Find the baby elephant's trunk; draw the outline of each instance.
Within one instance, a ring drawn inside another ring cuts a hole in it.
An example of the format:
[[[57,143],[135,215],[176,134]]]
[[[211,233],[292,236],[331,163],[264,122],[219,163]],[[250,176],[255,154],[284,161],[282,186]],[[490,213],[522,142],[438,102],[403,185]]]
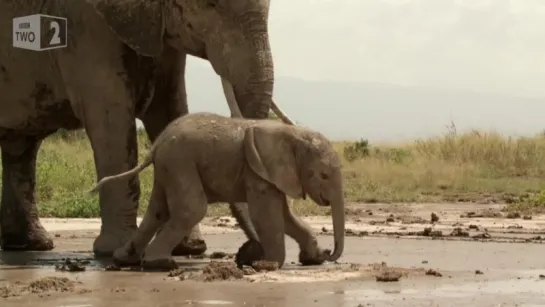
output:
[[[141,163],[143,164],[138,165],[134,168],[128,171],[115,175],[103,177],[89,192],[90,193],[94,193],[98,192],[101,187],[106,183],[112,180],[116,180],[123,179],[135,176],[142,171],[147,167],[153,163],[153,157],[151,152],[143,159],[145,160]]]
[[[344,199],[340,194],[335,201],[331,205],[331,210],[333,223],[334,239],[334,251],[329,257],[328,261],[333,262],[337,260],[342,255],[344,248],[345,224]]]

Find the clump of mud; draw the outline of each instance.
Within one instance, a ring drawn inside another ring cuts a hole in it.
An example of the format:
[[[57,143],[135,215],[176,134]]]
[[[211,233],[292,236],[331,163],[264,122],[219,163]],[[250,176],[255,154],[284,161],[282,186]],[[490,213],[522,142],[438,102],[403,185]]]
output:
[[[503,217],[503,214],[497,210],[493,209],[487,209],[479,212],[468,212],[460,215],[461,218],[499,218]]]
[[[256,270],[250,267],[246,267],[242,269],[243,272],[245,276],[253,275],[257,274]]]
[[[385,263],[387,262],[381,262],[380,264],[378,263],[374,263],[369,265],[369,266],[372,270],[378,272],[374,275],[377,282],[397,282],[403,275],[407,275],[406,271],[405,273],[401,270],[396,268],[390,267]]]
[[[75,292],[75,282],[65,277],[45,277],[33,281],[26,285],[20,282],[17,282],[0,286],[0,297],[5,298],[13,296],[18,296],[25,293],[38,293],[38,294],[50,292]]]
[[[18,283],[13,284],[9,284],[10,283],[0,286],[0,297],[2,298],[6,298],[20,295],[22,288]]]
[[[376,273],[375,277],[377,282],[395,282],[399,281],[402,276],[402,273],[392,269],[381,270],[377,275]]]
[[[214,222],[214,226],[219,227],[230,228],[234,229],[238,229],[241,227],[240,226],[236,221],[236,220],[231,217],[217,217],[211,220]]]
[[[353,229],[349,228],[348,227],[345,231],[345,235],[348,236],[356,236],[361,237],[370,235],[368,231],[354,231]],[[326,231],[328,230],[326,229],[324,232],[325,227],[322,229],[322,233],[330,233]]]
[[[29,292],[36,293],[40,293],[56,291],[63,292],[73,292],[75,288],[75,282],[65,277],[46,277],[31,282],[27,287]]]
[[[403,224],[426,224],[429,222],[427,221],[421,217],[417,216],[405,215],[401,216],[399,216],[398,219]]]
[[[466,231],[462,230],[463,229],[459,227],[455,227],[457,228],[454,228],[450,235],[450,236],[459,237],[468,237],[469,235],[470,234]]]
[[[86,265],[90,263],[90,261],[86,260],[77,260],[79,259],[73,260],[69,258],[68,258],[61,264],[56,264],[55,269],[59,271],[70,272],[81,272],[86,270]]]
[[[419,232],[418,231],[418,235],[424,236],[437,237],[442,237],[443,235],[442,231],[438,230],[433,230],[433,228],[431,227],[425,227],[423,231]]]
[[[509,212],[505,217],[508,219],[518,219],[522,217],[520,213],[518,212]]]
[[[258,260],[260,261],[255,261],[252,263],[252,267],[255,271],[259,272],[264,271],[275,271],[279,269],[279,265],[278,262],[274,261]]]
[[[227,253],[219,251],[220,252],[214,252],[211,254],[210,254],[209,258],[212,259],[221,259],[229,257],[229,255]]]
[[[105,271],[121,271],[121,267],[119,265],[115,264],[110,264],[105,267]]]
[[[169,271],[168,275],[166,276],[171,277],[177,277],[182,276],[185,272],[185,270],[181,268],[179,268]]]
[[[240,270],[234,262],[223,262],[211,261],[207,266],[203,268],[203,273],[201,277],[203,281],[231,280],[243,279],[244,273],[241,269]]]
[[[181,268],[170,270],[167,276],[173,278],[175,278],[181,281],[188,280],[198,280],[203,276],[202,272],[200,272],[192,271]]]
[[[238,268],[234,262],[229,262],[211,261],[208,265],[203,268],[201,272],[196,271],[188,270],[181,268],[176,269],[169,271],[167,277],[175,278],[181,281],[187,280],[191,280],[208,282],[215,281],[235,280],[242,279],[246,275],[251,275]]]
[[[407,277],[410,275],[416,275],[435,274],[433,270],[422,268],[408,268],[396,267],[388,266],[386,262],[382,262],[380,263],[372,263],[360,268],[359,271],[366,271],[372,274],[375,278],[377,282],[394,282],[398,280],[403,277]]]
[[[483,233],[474,235],[474,236],[471,237],[474,239],[490,239],[492,237],[489,233],[485,232]]]
[[[226,252],[217,251],[219,252],[214,252],[210,254],[204,253],[199,254],[195,255],[186,255],[185,257],[188,259],[231,259],[235,257],[235,254],[225,253]]]
[[[436,270],[432,269],[428,269],[425,273],[425,275],[440,277],[442,277],[442,274]]]

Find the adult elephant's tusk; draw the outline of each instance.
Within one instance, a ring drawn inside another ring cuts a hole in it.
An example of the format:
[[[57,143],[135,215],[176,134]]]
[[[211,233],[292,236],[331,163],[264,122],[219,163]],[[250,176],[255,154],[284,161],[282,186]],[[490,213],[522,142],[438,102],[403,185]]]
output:
[[[241,118],[243,117],[238,105],[238,103],[234,94],[234,90],[232,84],[225,78],[221,77],[222,86],[224,94],[226,98],[229,108],[231,112],[231,117],[237,117]],[[285,123],[291,125],[295,125],[295,123],[278,107],[274,101],[271,101],[271,108],[274,114],[279,118]]]
[[[278,107],[274,101],[273,99],[271,102],[271,108],[277,117],[281,119],[284,123],[291,125],[297,125]]]
[[[229,81],[222,77],[221,78],[222,86],[224,94],[226,98],[229,108],[231,112],[231,117],[235,118],[236,117],[242,118],[243,117],[239,108],[234,94],[234,90],[232,85]]]

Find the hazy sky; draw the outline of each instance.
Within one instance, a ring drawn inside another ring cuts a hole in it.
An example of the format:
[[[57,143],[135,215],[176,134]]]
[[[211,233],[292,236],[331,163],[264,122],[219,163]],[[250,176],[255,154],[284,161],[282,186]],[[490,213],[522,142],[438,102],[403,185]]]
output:
[[[545,64],[545,0],[271,0],[269,26],[276,76],[280,79],[287,77],[338,85],[319,95],[328,95],[337,99],[334,109],[329,101],[317,100],[312,112],[308,112],[309,99],[319,100],[313,94],[314,90],[324,87],[316,84],[296,93],[291,89],[296,83],[276,82],[275,96],[283,98],[278,102],[292,117],[335,138],[352,138],[364,135],[379,139],[410,138],[443,132],[452,118],[460,128],[496,129],[507,133],[530,134],[545,128]],[[211,111],[229,115],[221,93],[220,84],[206,61],[189,58],[187,73],[190,111]],[[440,88],[448,90],[423,103],[417,94],[412,99],[404,99],[403,93],[386,99],[380,94],[364,98],[365,85],[381,83],[406,88]],[[495,97],[465,97],[462,106],[447,92],[453,90],[472,91],[498,94],[508,96],[533,97],[543,101],[522,102],[520,107],[517,98],[501,101]],[[419,120],[411,121],[394,112],[396,109]],[[210,74],[208,78],[194,79],[203,69]],[[344,97],[344,84],[350,84],[351,90],[350,97]],[[213,99],[207,99],[198,92],[213,91]],[[358,98],[358,84],[362,84],[362,98]],[[329,124],[319,124],[327,117]]]
[[[278,75],[294,76],[309,79],[324,79],[381,82],[408,85],[418,85],[457,88],[545,97],[545,0],[271,0],[270,22],[271,40]]]

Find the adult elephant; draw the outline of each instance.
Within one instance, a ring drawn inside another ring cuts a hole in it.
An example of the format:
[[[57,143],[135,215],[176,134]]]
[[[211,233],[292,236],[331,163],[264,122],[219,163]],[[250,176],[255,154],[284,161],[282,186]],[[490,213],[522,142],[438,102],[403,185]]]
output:
[[[36,156],[42,140],[60,128],[70,129],[85,128],[93,150],[98,179],[130,169],[137,164],[137,146],[134,119],[140,117],[151,140],[173,119],[188,112],[184,78],[185,62],[187,54],[207,59],[237,101],[242,115],[248,118],[267,118],[272,98],[274,72],[267,27],[269,0],[126,0],[122,1],[94,0],[79,1],[67,0],[46,1],[38,0],[0,0],[0,144],[2,152],[2,194],[0,216],[2,250],[50,250],[55,246],[38,219],[35,197]],[[101,230],[93,245],[94,254],[109,255],[126,241],[136,228],[136,218],[140,191],[138,178],[110,184],[100,191]],[[37,52],[12,48],[12,18],[37,13],[66,17],[68,21],[68,48]],[[195,247],[182,244],[180,253],[196,253],[204,251],[206,244]],[[197,226],[188,238],[203,240]]]

